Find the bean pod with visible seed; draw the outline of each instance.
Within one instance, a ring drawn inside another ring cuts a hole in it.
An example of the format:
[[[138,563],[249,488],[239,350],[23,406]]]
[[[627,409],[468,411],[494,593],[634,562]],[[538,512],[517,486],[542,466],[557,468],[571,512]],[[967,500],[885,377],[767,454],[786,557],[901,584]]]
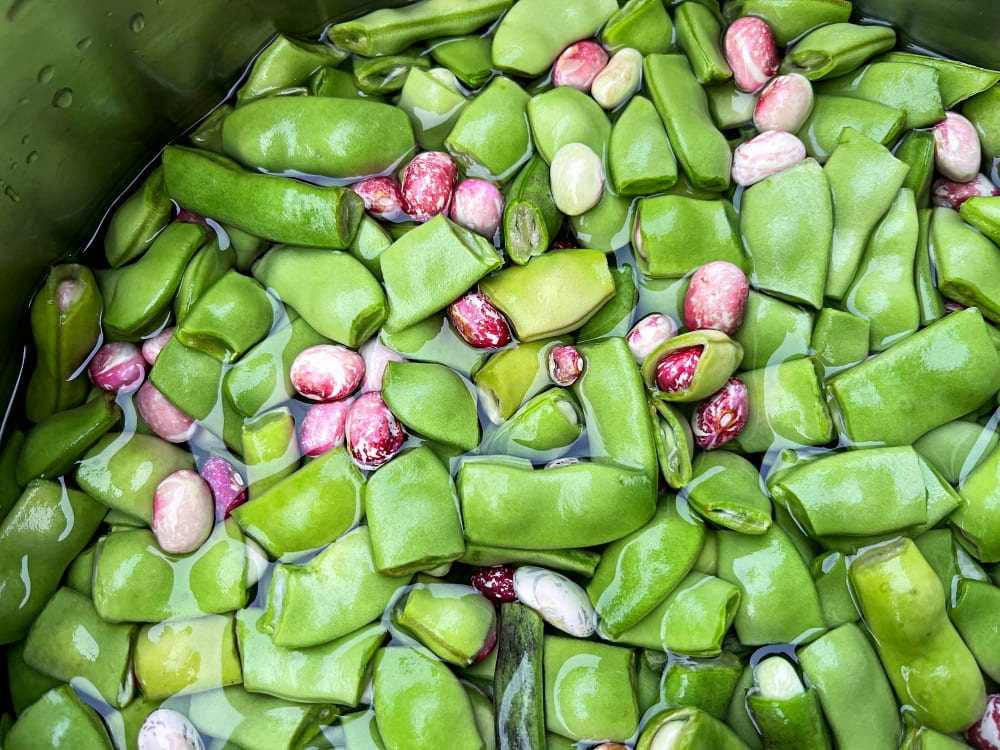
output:
[[[248,495],[246,483],[244,479],[228,460],[220,456],[211,456],[200,466],[199,473],[208,484],[211,490],[214,501],[216,520],[223,520],[228,517],[233,510],[246,502]]]
[[[139,347],[131,343],[120,341],[114,341],[103,344],[96,352],[88,365],[88,375],[92,383],[102,390],[114,393],[130,393],[142,386],[146,373],[146,362]]]
[[[481,179],[469,178],[460,182],[453,192],[449,218],[456,223],[489,239],[493,238],[503,218],[504,198],[499,189],[492,183]]]
[[[593,81],[590,93],[600,106],[607,110],[615,109],[629,99],[639,88],[641,81],[643,57],[637,50],[630,48],[623,48],[613,55],[609,62]]]
[[[159,545],[165,552],[173,554],[185,554],[195,551],[208,539],[215,521],[215,505],[210,485],[194,470],[182,469],[169,475],[158,484],[154,494],[151,529]]]
[[[150,713],[142,723],[137,736],[137,750],[204,750],[205,746],[200,734],[187,717],[176,711],[165,708],[158,708]]]
[[[487,598],[496,603],[509,603],[517,600],[513,582],[515,569],[505,565],[480,568],[472,575],[470,584]]]
[[[725,57],[732,70],[737,88],[747,93],[757,93],[778,71],[780,63],[777,49],[771,29],[762,19],[751,16],[745,16],[735,20],[726,30],[723,42]]]
[[[560,573],[534,566],[521,566],[514,571],[513,584],[517,600],[539,613],[546,622],[560,630],[576,637],[585,638],[593,634],[596,628],[596,613],[587,594],[579,585]]]
[[[505,346],[511,341],[511,333],[509,325],[501,313],[482,292],[475,291],[467,293],[448,306],[446,313],[454,329],[465,342],[476,348],[497,348]]]
[[[749,284],[744,272],[736,265],[727,261],[712,261],[698,268],[692,276],[684,300],[684,318],[686,327],[691,330],[702,329],[715,329],[732,336],[740,327],[749,293]]]
[[[378,392],[370,392],[358,396],[350,406],[345,422],[345,438],[348,449],[355,462],[363,469],[375,469],[387,462],[402,448],[406,435],[402,425],[391,412]]]
[[[154,365],[159,354],[172,337],[174,332],[174,327],[169,327],[144,340],[141,347],[142,356],[150,366]]]
[[[783,131],[767,131],[756,136],[748,141],[741,143],[734,151],[732,165],[732,177],[734,182],[740,186],[747,187],[803,161],[806,156],[806,149],[801,140],[791,133]]]
[[[445,152],[429,151],[418,154],[410,161],[403,173],[401,190],[404,210],[416,221],[423,222],[448,211],[452,196],[452,191],[457,178],[457,168],[453,160]]]
[[[350,399],[330,402],[313,404],[307,411],[301,422],[299,433],[299,444],[303,454],[312,457],[319,456],[341,445],[344,440],[347,415],[351,405]]]
[[[981,173],[968,182],[958,182],[946,179],[939,179],[934,182],[932,190],[932,200],[934,205],[958,210],[967,199],[974,196],[990,197],[1000,195],[1000,190],[985,174]]]
[[[595,42],[588,40],[573,44],[565,49],[556,60],[553,66],[552,81],[555,86],[570,86],[589,94],[593,81],[608,63],[608,56],[603,47]]]
[[[1000,694],[990,694],[987,698],[985,711],[981,718],[966,731],[966,737],[977,750],[1000,750]]]
[[[762,90],[754,107],[753,120],[754,125],[759,132],[774,131],[796,132],[805,121],[813,107],[814,95],[811,82],[804,76],[795,73],[775,77]]]
[[[692,346],[672,352],[661,360],[656,366],[656,381],[660,390],[669,393],[676,393],[688,390],[693,382],[695,373],[704,348],[703,346]]]
[[[366,211],[378,218],[393,221],[398,221],[404,218],[403,196],[400,184],[395,178],[388,176],[369,177],[348,186],[363,199]]]
[[[672,317],[659,313],[652,313],[639,320],[630,330],[626,336],[626,341],[635,361],[640,364],[661,344],[677,335],[678,324]]]
[[[295,357],[291,366],[289,376],[293,386],[298,393],[306,398],[316,401],[335,401],[348,397],[358,386],[364,377],[365,369],[363,358],[356,352],[341,345],[320,344],[306,348]]]
[[[364,364],[364,377],[361,384],[360,392],[365,393],[371,391],[381,391],[383,378],[386,366],[391,361],[401,362],[406,361],[404,357],[385,346],[378,337],[374,336],[366,342],[359,348],[358,352],[362,357]]]
[[[153,432],[162,439],[172,443],[184,443],[193,436],[197,428],[196,421],[177,407],[148,380],[139,389],[134,398],[134,403],[139,414]]]
[[[582,373],[584,365],[584,360],[581,354],[575,347],[567,345],[554,347],[549,351],[548,360],[548,370],[550,379],[558,386],[567,387],[575,383]]]
[[[944,177],[959,182],[972,181],[979,172],[982,157],[981,146],[978,134],[971,122],[961,114],[949,111],[945,113],[945,119],[933,126],[935,164],[938,170]]]
[[[554,202],[561,212],[569,216],[577,216],[587,211],[598,203],[602,195],[605,177],[601,158],[585,144],[573,142],[562,146],[555,154],[550,165],[550,187]]]
[[[749,411],[747,390],[745,384],[736,377],[731,377],[720,390],[696,406],[691,421],[693,436],[698,447],[709,450],[720,447],[739,435],[745,425]]]

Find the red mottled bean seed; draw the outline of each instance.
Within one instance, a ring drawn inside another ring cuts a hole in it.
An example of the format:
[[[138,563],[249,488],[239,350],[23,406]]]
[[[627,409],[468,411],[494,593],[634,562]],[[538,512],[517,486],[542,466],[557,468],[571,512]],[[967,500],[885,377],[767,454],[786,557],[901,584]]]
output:
[[[756,17],[746,16],[737,19],[726,29],[723,42],[725,56],[733,72],[737,88],[748,93],[757,93],[778,71],[780,62],[773,35],[766,22]]]
[[[550,379],[557,385],[567,387],[575,383],[582,373],[584,366],[584,358],[574,346],[555,346],[549,351],[548,360],[548,370]]]
[[[569,240],[563,239],[559,239],[551,242],[550,249],[577,249],[579,245]]]
[[[208,484],[211,490],[214,501],[216,520],[222,520],[227,519],[233,510],[246,502],[248,495],[245,480],[229,461],[220,456],[211,456],[200,466],[199,473]]]
[[[392,221],[399,221],[405,218],[405,212],[401,186],[395,178],[390,176],[378,176],[365,179],[350,185],[350,189],[360,196],[364,201],[366,211],[376,217]]]
[[[143,341],[141,348],[143,357],[150,366],[154,365],[160,352],[174,334],[174,327],[168,327],[147,339]]]
[[[165,708],[158,708],[150,713],[142,723],[137,736],[137,750],[204,750],[205,746],[200,734],[188,718],[176,711]]]
[[[185,554],[195,551],[208,539],[215,521],[215,506],[210,486],[199,474],[192,470],[184,469],[172,473],[159,483],[154,494],[151,529],[159,545],[165,552],[173,554]]]
[[[384,372],[387,365],[390,361],[405,362],[405,358],[382,344],[378,336],[374,336],[359,347],[359,353],[362,357],[365,367],[365,374],[361,384],[360,392],[365,393],[371,391],[381,391]]]
[[[490,239],[496,234],[503,216],[504,200],[502,193],[494,184],[484,180],[470,178],[460,182],[453,192],[450,213],[450,217],[454,222]]]
[[[298,354],[293,361],[289,376],[293,386],[300,395],[316,401],[333,401],[345,398],[356,390],[364,377],[365,367],[363,359],[357,352],[340,345],[321,344],[307,348]]]
[[[598,43],[589,40],[573,44],[565,49],[556,60],[553,66],[552,82],[554,86],[570,86],[588,94],[594,80],[608,63],[608,54]]]
[[[422,222],[447,211],[452,197],[452,191],[457,178],[457,168],[453,160],[446,153],[433,151],[421,153],[414,157],[404,170],[402,180],[402,189],[403,208],[414,220]]]
[[[694,375],[703,352],[704,346],[694,346],[678,350],[669,354],[658,363],[656,370],[656,379],[658,387],[664,392],[673,393],[681,392],[689,389],[693,381]]]
[[[959,182],[971,181],[979,172],[982,158],[981,146],[978,134],[970,121],[962,115],[955,112],[946,112],[945,119],[932,128],[935,146],[935,163],[938,170],[944,177]]]
[[[472,661],[474,663],[481,661],[491,654],[497,643],[497,629],[495,621],[491,627],[487,635],[483,647],[473,656]]]
[[[812,109],[814,96],[811,82],[802,75],[793,73],[779,76],[770,81],[761,92],[754,108],[753,121],[758,131],[763,132],[773,130],[777,131],[796,132],[805,121]]]
[[[345,427],[345,436],[348,449],[356,463],[363,469],[375,469],[387,462],[400,450],[405,439],[405,433],[401,423],[395,417],[382,399],[379,393],[370,392],[358,396],[351,405],[347,415]]]
[[[642,363],[661,344],[677,335],[678,324],[672,317],[659,313],[653,313],[643,318],[635,324],[626,336],[626,341],[633,356],[637,363]]]
[[[114,393],[131,393],[140,387],[146,377],[146,362],[139,347],[131,343],[119,341],[113,341],[100,346],[88,365],[88,375],[92,383],[100,389]]]
[[[741,325],[749,291],[748,281],[743,271],[735,264],[725,261],[713,261],[698,268],[692,276],[684,301],[684,318],[686,327],[691,330],[704,329],[718,330],[730,335],[734,334]]]
[[[486,597],[495,603],[509,603],[517,600],[513,585],[514,567],[501,565],[489,567],[480,568],[471,576],[471,585]]]
[[[146,381],[135,394],[134,403],[139,414],[153,432],[162,439],[172,443],[185,443],[194,435],[197,428],[195,420],[177,407],[162,394],[151,382]]]
[[[511,341],[511,333],[507,320],[482,292],[473,291],[467,293],[447,307],[447,315],[458,335],[471,346],[478,348],[497,348],[505,346]]]
[[[987,697],[986,707],[983,716],[967,730],[966,737],[977,750],[1000,750],[1000,694],[992,694]]]
[[[584,143],[570,143],[561,147],[553,157],[550,167],[550,187],[554,202],[561,212],[569,216],[574,216],[582,214],[597,204],[603,192],[604,180],[604,172],[601,158]]]
[[[939,179],[934,182],[932,193],[932,202],[937,206],[951,208],[957,210],[969,198],[975,196],[982,196],[987,197],[1000,195],[1000,189],[985,175],[981,173],[970,181],[966,182],[960,182],[944,179]]]
[[[770,131],[760,134],[741,144],[734,150],[732,166],[732,176],[735,183],[743,187],[747,187],[803,161],[806,156],[805,146],[795,135],[782,131]]]
[[[739,435],[745,425],[748,415],[748,396],[745,384],[737,378],[731,377],[721,389],[697,405],[691,419],[692,431],[696,443],[701,449],[709,450],[720,447]]]
[[[638,89],[641,82],[643,57],[637,50],[630,48],[623,48],[613,55],[610,61],[594,80],[591,89],[591,95],[603,109],[612,110],[626,102]]]
[[[343,444],[347,416],[352,402],[348,400],[314,404],[307,411],[302,420],[299,432],[299,444],[303,454],[313,457],[321,455]]]

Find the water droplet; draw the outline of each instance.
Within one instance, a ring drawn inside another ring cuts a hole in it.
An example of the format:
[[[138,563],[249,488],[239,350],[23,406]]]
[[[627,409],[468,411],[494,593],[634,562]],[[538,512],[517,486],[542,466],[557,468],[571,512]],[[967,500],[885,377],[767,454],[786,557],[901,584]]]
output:
[[[145,23],[145,19],[143,13],[136,13],[130,18],[129,27],[133,32],[138,33],[144,29]]]
[[[30,101],[27,97],[23,97],[18,100],[18,105],[22,106],[26,105],[30,103]]]
[[[27,145],[30,141],[30,134],[26,134],[22,137],[21,142],[22,145]]]
[[[92,40],[88,37],[84,37],[76,43],[76,47],[79,51],[84,52],[89,49],[92,45]]]
[[[6,17],[8,21],[12,23],[16,22],[33,6],[34,2],[33,0],[14,0],[6,12]]]
[[[42,84],[49,82],[54,75],[54,67],[51,65],[45,65],[38,71],[37,78],[38,82]]]
[[[19,202],[21,199],[20,195],[16,192],[12,186],[7,185],[4,192],[8,199],[15,203]]]
[[[26,163],[29,165],[35,162],[38,158],[38,151],[31,151],[26,158]]]
[[[66,109],[71,106],[73,99],[73,94],[71,89],[67,88],[61,88],[53,94],[52,105],[57,108]]]
[[[155,0],[155,4],[159,6],[164,4],[164,0]]]

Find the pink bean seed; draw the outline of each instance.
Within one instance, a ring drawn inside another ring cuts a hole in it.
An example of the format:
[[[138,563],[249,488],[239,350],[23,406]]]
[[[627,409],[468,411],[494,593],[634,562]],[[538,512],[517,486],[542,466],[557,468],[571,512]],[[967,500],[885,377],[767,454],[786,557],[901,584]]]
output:
[[[134,402],[139,414],[154,433],[166,441],[173,443],[184,443],[193,436],[197,428],[195,420],[178,408],[161,393],[151,382],[147,381],[139,389],[134,398]]]
[[[447,315],[458,335],[471,346],[478,348],[497,348],[505,346],[511,341],[511,333],[507,320],[482,292],[473,291],[467,293],[447,307]]]
[[[210,456],[201,466],[199,472],[202,477],[208,484],[213,495],[216,520],[223,520],[228,517],[234,509],[245,503],[248,498],[246,483],[244,479],[228,460],[220,456]]]
[[[575,383],[582,373],[584,366],[584,358],[574,346],[556,346],[549,351],[548,360],[548,371],[550,380],[558,386],[567,387]]]
[[[391,412],[379,393],[371,392],[358,396],[351,405],[347,415],[345,427],[345,436],[348,449],[356,463],[363,469],[375,469],[387,462],[400,450],[405,440],[406,435],[402,425]]]
[[[455,222],[489,239],[493,238],[499,227],[503,217],[504,201],[503,195],[494,184],[484,180],[472,178],[460,181],[453,193],[449,217]]]
[[[626,341],[636,362],[641,364],[661,344],[677,335],[678,324],[672,317],[659,313],[653,313],[644,317],[633,326],[626,336]]]
[[[979,172],[982,158],[981,146],[978,134],[971,122],[963,116],[955,112],[946,112],[944,120],[936,124],[932,129],[935,146],[935,163],[938,171],[946,178],[959,182],[966,182],[974,179]]]
[[[365,373],[360,390],[362,394],[371,391],[381,391],[384,372],[388,363],[393,361],[405,363],[406,359],[383,344],[378,336],[374,336],[359,347],[359,353],[362,357],[365,367]]]
[[[759,132],[776,131],[797,132],[813,108],[814,96],[811,82],[802,75],[793,73],[776,77],[762,90],[754,107],[753,122]]]
[[[697,367],[703,352],[704,347],[699,345],[678,350],[669,354],[660,361],[656,368],[656,381],[660,390],[669,393],[677,393],[685,391],[691,387]]]
[[[608,54],[598,43],[588,40],[573,44],[565,49],[556,60],[553,66],[552,82],[554,86],[570,86],[588,94],[595,78],[604,69],[608,62]]]
[[[689,330],[712,329],[731,335],[738,330],[742,322],[749,291],[748,281],[743,271],[735,264],[725,261],[713,261],[698,268],[692,276],[684,301],[684,315],[685,325]]]
[[[576,465],[582,463],[581,459],[579,457],[567,456],[565,457],[558,458],[548,462],[543,466],[543,469],[555,469],[567,466]]]
[[[447,211],[451,201],[453,188],[457,178],[457,168],[453,160],[444,152],[431,151],[418,154],[412,159],[403,172],[402,183],[403,209],[416,221],[423,222]]]
[[[213,528],[215,517],[215,506],[210,485],[195,471],[184,469],[172,473],[159,483],[154,494],[151,529],[159,545],[165,552],[173,554],[186,554],[197,550],[208,538]]]
[[[1000,750],[1000,694],[990,694],[987,698],[985,711],[982,717],[966,731],[966,737],[977,750]]]
[[[291,366],[289,376],[293,386],[298,393],[306,398],[317,401],[332,401],[345,398],[357,388],[364,376],[365,368],[363,359],[357,352],[340,345],[319,344],[305,349],[296,356]]]
[[[146,377],[146,363],[139,348],[135,344],[119,341],[104,343],[96,352],[88,365],[88,374],[92,383],[100,389],[114,393],[131,393],[140,387]]]
[[[79,279],[73,278],[62,280],[57,286],[55,296],[56,310],[60,316],[65,315],[80,298],[84,291],[84,285]]]
[[[174,327],[169,327],[164,329],[147,339],[143,341],[141,348],[143,357],[150,366],[154,365],[159,354],[173,335],[174,331]]]
[[[472,663],[480,662],[490,655],[496,646],[498,638],[496,623],[494,621],[487,635],[482,648],[472,658]]]
[[[732,171],[733,181],[740,186],[747,187],[803,161],[806,156],[806,150],[802,141],[792,134],[784,131],[767,131],[737,146],[733,154]]]
[[[691,419],[692,432],[696,443],[702,449],[709,450],[720,447],[739,435],[746,423],[749,411],[747,390],[745,385],[739,378],[731,377],[721,389],[697,405]]]
[[[932,200],[934,205],[958,210],[969,197],[980,196],[987,197],[1000,195],[1000,189],[984,174],[980,173],[969,182],[960,182],[944,179],[939,179],[934,182],[932,190]]]
[[[350,189],[359,195],[364,201],[366,211],[376,217],[392,221],[401,221],[404,217],[403,198],[400,184],[394,177],[386,176],[378,176],[365,179],[350,185]]]
[[[778,71],[780,62],[773,35],[766,22],[756,17],[745,16],[735,20],[726,30],[723,41],[725,56],[733,72],[737,88],[748,93],[757,93]]]
[[[517,599],[513,585],[514,568],[506,565],[479,568],[471,577],[471,585],[486,597],[497,604],[513,602]]]
[[[351,405],[351,399],[331,402],[314,404],[310,406],[302,420],[299,432],[299,444],[303,454],[312,457],[321,455],[339,446],[344,442],[346,421]]]

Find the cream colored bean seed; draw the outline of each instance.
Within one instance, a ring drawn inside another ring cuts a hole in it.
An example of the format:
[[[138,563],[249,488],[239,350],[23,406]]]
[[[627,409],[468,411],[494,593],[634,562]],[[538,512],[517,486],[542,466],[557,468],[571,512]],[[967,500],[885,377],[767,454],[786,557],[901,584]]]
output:
[[[612,110],[628,100],[638,89],[640,84],[643,60],[642,54],[632,48],[623,48],[612,57],[605,68],[595,78],[591,87],[591,95],[603,109]]]
[[[459,86],[456,78],[452,72],[446,68],[440,67],[428,69],[428,74],[444,86],[455,93],[463,93]]]
[[[582,214],[597,204],[602,194],[604,182],[604,172],[601,158],[583,143],[570,143],[560,148],[553,158],[550,167],[550,185],[554,201],[561,212],[570,216]]]

